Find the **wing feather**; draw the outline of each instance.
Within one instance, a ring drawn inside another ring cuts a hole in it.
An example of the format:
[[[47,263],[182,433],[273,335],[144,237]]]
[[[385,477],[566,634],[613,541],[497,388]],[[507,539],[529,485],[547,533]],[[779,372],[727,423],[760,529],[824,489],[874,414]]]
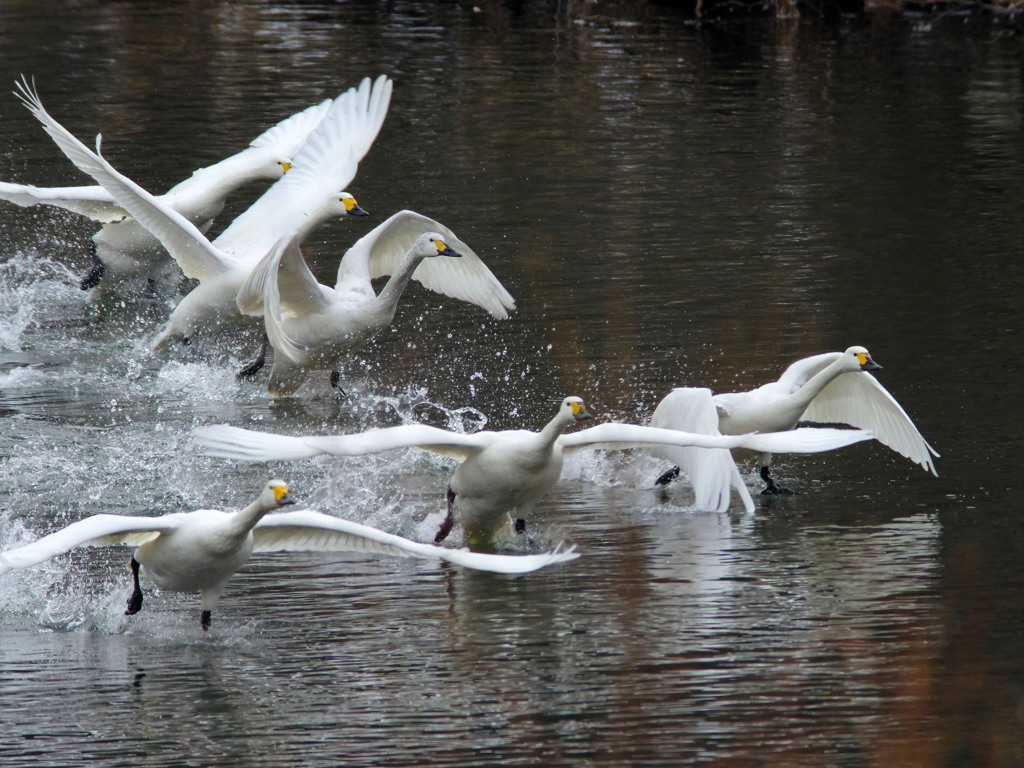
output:
[[[811,403],[800,420],[822,423],[842,423],[869,430],[879,441],[937,476],[937,471],[932,457],[940,456],[923,437],[905,411],[873,375],[865,371],[842,374],[829,383]]]
[[[293,460],[323,454],[350,456],[371,454],[406,448],[417,448],[463,460],[492,444],[497,438],[498,433],[484,431],[466,435],[452,432],[427,425],[413,424],[379,429],[348,435],[313,437],[295,437],[255,431],[224,425],[217,425],[199,428],[194,431],[194,438],[207,455],[251,461]]]
[[[393,215],[355,243],[346,253],[339,267],[337,286],[340,290],[349,283],[357,286],[376,278],[393,274],[399,267],[408,251],[419,236],[427,232],[438,232],[444,236],[446,242],[460,254],[461,258],[424,258],[411,277],[432,291],[479,306],[498,319],[507,319],[511,311],[515,309],[515,301],[478,255],[447,226],[431,218],[410,210],[403,210]]]
[[[177,518],[174,514],[157,517],[125,516],[106,514],[100,514],[79,521],[29,544],[0,554],[0,573],[35,565],[67,552],[78,546],[101,546],[124,545],[137,546],[161,534],[170,532],[177,527]]]
[[[302,510],[294,512],[282,513],[265,516],[254,529],[254,551],[351,551],[394,556],[446,561],[472,569],[510,574],[530,572],[546,566],[571,560],[579,557],[574,548],[567,550],[558,549],[544,554],[513,556],[471,552],[467,550],[454,550],[413,541],[372,527],[337,518],[314,511]]]

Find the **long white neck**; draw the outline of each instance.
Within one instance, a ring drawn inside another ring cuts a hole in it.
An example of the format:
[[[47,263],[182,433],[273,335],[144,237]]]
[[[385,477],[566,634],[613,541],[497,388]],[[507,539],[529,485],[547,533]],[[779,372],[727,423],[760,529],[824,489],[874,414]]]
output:
[[[277,506],[269,504],[262,495],[249,505],[233,515],[230,522],[231,533],[239,538],[244,538],[266,514]]]
[[[842,374],[847,372],[844,366],[844,358],[840,357],[813,376],[801,387],[791,395],[793,402],[800,407],[801,414],[829,383]]]
[[[559,412],[556,416],[552,418],[539,434],[543,442],[550,445],[554,443],[575,420],[572,416]]]
[[[375,299],[378,310],[393,316],[399,300],[413,274],[425,256],[410,250],[405,256],[397,269],[396,269]]]

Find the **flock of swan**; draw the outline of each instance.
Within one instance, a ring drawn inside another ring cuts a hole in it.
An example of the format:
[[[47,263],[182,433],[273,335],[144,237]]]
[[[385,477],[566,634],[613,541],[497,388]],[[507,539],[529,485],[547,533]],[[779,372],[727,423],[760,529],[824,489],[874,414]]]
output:
[[[162,589],[201,594],[201,626],[205,630],[227,582],[255,552],[279,550],[357,551],[446,561],[466,568],[503,573],[524,573],[580,557],[573,546],[525,556],[494,553],[501,536],[523,533],[531,510],[559,480],[565,454],[586,449],[643,448],[674,465],[655,482],[664,484],[684,474],[694,486],[696,509],[726,511],[734,490],[749,512],[755,507],[731,453],[739,448],[756,452],[767,493],[786,493],[769,474],[772,453],[819,453],[874,438],[936,475],[933,450],[898,403],[870,372],[880,368],[862,346],[794,362],[779,379],[749,392],[717,394],[703,388],[676,388],[659,403],[648,426],[610,422],[571,432],[565,430],[591,417],[581,397],[567,397],[542,430],[479,431],[467,435],[418,423],[334,436],[285,436],[215,424],[195,429],[194,440],[208,455],[243,461],[289,461],[324,454],[345,457],[416,448],[458,459],[447,490],[447,514],[430,545],[311,510],[277,511],[295,503],[283,481],[271,480],[251,504],[236,512],[207,509],[154,516],[94,515],[28,544],[0,553],[0,573],[32,566],[81,546],[132,545],[133,590],[125,613],[136,614],[144,604],[139,573]],[[475,252],[443,224],[414,211],[399,211],[361,238],[341,258],[335,286],[320,285],[307,266],[300,247],[311,231],[330,219],[367,215],[347,189],[384,123],[392,95],[393,81],[382,75],[287,118],[256,138],[245,151],[199,171],[161,196],[150,194],[104,159],[99,136],[93,152],[46,112],[34,84],[23,78],[16,93],[67,157],[99,185],[47,188],[0,182],[0,198],[24,206],[57,205],[103,224],[92,240],[93,263],[79,285],[98,294],[151,275],[171,259],[197,284],[175,307],[153,347],[168,350],[199,335],[215,337],[262,316],[264,342],[240,375],[255,376],[272,350],[268,392],[277,397],[293,396],[312,371],[329,371],[330,385],[340,388],[338,365],[345,355],[391,324],[400,296],[410,280],[506,320],[516,302]],[[260,178],[274,181],[264,194],[212,241],[205,235],[233,190]],[[439,546],[458,525],[467,549]],[[796,427],[802,421],[845,424],[854,428]],[[378,294],[371,280],[391,276]]]

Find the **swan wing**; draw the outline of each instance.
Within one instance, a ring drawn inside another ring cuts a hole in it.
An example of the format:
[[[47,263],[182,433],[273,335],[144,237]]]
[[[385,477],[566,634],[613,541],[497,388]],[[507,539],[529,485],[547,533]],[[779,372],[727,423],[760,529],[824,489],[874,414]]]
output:
[[[476,570],[513,574],[530,572],[549,565],[570,561],[579,557],[574,548],[564,550],[559,548],[543,554],[514,556],[481,553],[446,548],[417,542],[364,525],[308,510],[267,515],[254,528],[254,551],[348,551],[445,561]]]
[[[608,423],[560,436],[557,442],[567,452],[590,448],[615,448],[620,449],[658,445],[689,446],[700,448],[713,448],[726,449],[742,447],[748,435],[729,436],[701,434],[677,430],[618,423]]]
[[[325,204],[345,189],[355,177],[359,162],[368,151],[383,124],[390,101],[392,81],[381,75],[372,86],[368,77],[356,88],[351,89],[334,100],[328,113],[309,136],[293,160],[293,167],[225,230],[214,242],[219,249],[242,257],[261,258],[282,236],[314,217]]]
[[[124,545],[137,546],[160,535],[175,530],[180,522],[180,515],[172,514],[159,517],[126,516],[106,514],[100,514],[79,521],[27,545],[0,553],[0,573],[35,565],[67,552],[78,546],[101,546]]]
[[[258,149],[266,149],[287,158],[292,158],[298,153],[307,138],[329,113],[333,100],[326,99],[318,104],[313,105],[277,123],[250,142],[249,146]]]
[[[651,455],[670,461],[681,469],[689,479],[695,494],[694,507],[700,510],[726,512],[730,503],[730,487],[735,487],[747,512],[754,512],[754,503],[740,475],[729,449],[706,449],[689,446],[661,445],[650,448]],[[711,390],[706,388],[676,388],[659,403],[651,417],[651,427],[719,436],[718,413]]]
[[[811,378],[819,372],[843,356],[842,352],[829,352],[805,358],[795,362],[787,368],[777,382],[773,382],[764,386],[773,389],[781,389],[784,393],[789,394],[797,391]]]
[[[297,231],[285,235],[256,265],[240,289],[236,301],[242,313],[258,316],[264,314],[266,301],[273,298],[280,316],[282,307],[298,314],[306,314],[324,311],[326,303],[319,285],[302,255],[299,245]]]
[[[196,428],[194,438],[207,455],[250,461],[293,460],[323,454],[350,456],[371,454],[406,448],[417,448],[463,460],[491,445],[499,438],[497,433],[484,431],[470,434],[459,434],[427,425],[411,424],[367,431],[350,435],[299,437],[260,432],[224,425]]]
[[[461,254],[461,258],[424,258],[411,277],[432,291],[479,306],[498,319],[507,319],[511,311],[515,309],[515,301],[478,255],[448,227],[433,219],[413,211],[403,210],[393,215],[355,243],[346,253],[339,268],[338,287],[342,288],[348,280],[358,285],[395,272],[418,237],[425,232],[437,232],[443,235],[447,244]]]
[[[97,152],[93,152],[47,113],[33,85],[24,81],[17,83],[19,97],[65,154],[76,166],[100,184],[144,227],[159,239],[179,264],[186,276],[201,280],[223,273],[229,268],[225,255],[214,248],[200,230],[175,210],[114,169],[100,154],[100,136],[97,137]]]
[[[802,416],[802,420],[821,423],[843,423],[871,431],[879,441],[937,476],[937,472],[933,458],[939,455],[923,437],[902,407],[871,373],[863,371],[842,374],[829,383],[811,403]]]
[[[123,220],[128,214],[114,199],[110,193],[98,186],[79,186],[42,188],[28,185],[0,182],[0,198],[24,207],[31,207],[37,205],[47,205],[64,209],[84,216],[98,222],[109,223]]]

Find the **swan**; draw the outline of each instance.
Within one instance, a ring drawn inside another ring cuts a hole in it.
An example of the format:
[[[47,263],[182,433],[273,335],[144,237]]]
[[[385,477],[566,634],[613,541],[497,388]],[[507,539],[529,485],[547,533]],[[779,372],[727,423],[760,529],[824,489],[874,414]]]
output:
[[[411,277],[435,291],[479,305],[498,319],[507,319],[516,304],[511,296],[478,256],[443,224],[413,211],[399,211],[359,240],[342,256],[335,288],[319,284],[302,257],[296,234],[285,236],[257,265],[239,291],[236,301],[242,313],[264,316],[267,339],[275,352],[268,390],[275,396],[289,396],[299,388],[310,370],[330,369],[332,384],[337,385],[339,374],[335,367],[340,358],[391,324],[400,297]],[[370,279],[385,275],[392,275],[379,294],[375,293]],[[259,356],[242,372],[249,376],[261,367],[265,345]]]
[[[252,141],[246,149],[213,165],[199,169],[158,198],[205,232],[223,209],[227,196],[247,183],[263,179],[276,181],[289,169],[291,161],[309,135],[328,113],[333,100],[327,99],[281,121]],[[93,264],[79,284],[83,291],[99,286],[105,274],[107,283],[150,273],[161,263],[154,252],[161,247],[159,241],[128,214],[109,192],[101,186],[40,187],[0,182],[0,198],[24,207],[43,205],[58,207],[87,217],[104,225],[91,239]],[[23,91],[29,89],[28,80],[23,77],[24,85],[17,84]]]
[[[703,448],[747,448],[764,451],[816,452],[841,447],[872,437],[862,430],[806,429],[776,434],[725,436],[711,436],[612,422],[564,435],[566,428],[591,417],[581,397],[565,397],[553,419],[539,432],[523,430],[490,431],[462,434],[420,424],[404,425],[343,436],[293,437],[252,431],[221,424],[194,429],[194,439],[207,455],[251,461],[292,460],[323,454],[346,456],[369,454],[404,448],[417,448],[456,458],[460,463],[451,478],[447,494],[447,515],[434,540],[443,541],[457,522],[461,524],[470,549],[491,548],[499,531],[512,519],[517,533],[526,529],[524,517],[559,480],[565,453],[584,449],[645,447],[652,445],[693,446]]]
[[[852,346],[844,352],[833,352],[812,356],[793,363],[776,382],[771,382],[751,391],[713,395],[705,388],[679,388],[672,391],[657,406],[651,420],[652,426],[713,434],[739,434],[753,431],[778,432],[795,428],[798,422],[842,423],[870,431],[877,440],[938,476],[933,458],[939,455],[925,440],[902,407],[869,371],[882,369],[863,346]],[[763,494],[788,493],[770,477],[771,451],[761,451],[758,458],[761,476],[767,485]],[[692,478],[702,476],[701,467],[686,468],[693,456],[661,448],[660,455],[681,465]],[[669,482],[679,471],[679,465],[658,478],[659,485]],[[743,503],[751,510],[754,504],[747,493]],[[741,481],[735,485],[741,496],[747,492]]]
[[[143,605],[140,570],[162,590],[201,593],[201,625],[204,631],[210,627],[213,612],[230,578],[245,564],[253,552],[286,551],[361,551],[394,556],[441,560],[468,568],[517,575],[578,558],[575,547],[534,555],[497,555],[454,550],[416,542],[366,526],[310,510],[267,514],[294,503],[283,480],[270,480],[254,502],[237,512],[208,509],[152,517],[103,514],[88,517],[27,545],[0,553],[0,574],[41,563],[79,546],[137,545],[130,561],[134,587],[127,604],[126,615],[138,614]]]
[[[24,84],[20,98],[73,163],[106,188],[140,224],[156,236],[189,277],[200,283],[178,303],[153,348],[159,349],[174,341],[189,342],[199,329],[237,325],[241,318],[235,303],[236,294],[254,266],[283,235],[297,229],[300,241],[321,223],[334,216],[366,214],[344,189],[356,174],[359,160],[368,152],[383,123],[390,101],[393,83],[383,74],[371,85],[369,78],[337,98],[291,162],[293,167],[211,243],[195,225],[116,170],[100,154],[101,139],[97,136],[97,152],[91,151],[47,113],[34,89]]]

